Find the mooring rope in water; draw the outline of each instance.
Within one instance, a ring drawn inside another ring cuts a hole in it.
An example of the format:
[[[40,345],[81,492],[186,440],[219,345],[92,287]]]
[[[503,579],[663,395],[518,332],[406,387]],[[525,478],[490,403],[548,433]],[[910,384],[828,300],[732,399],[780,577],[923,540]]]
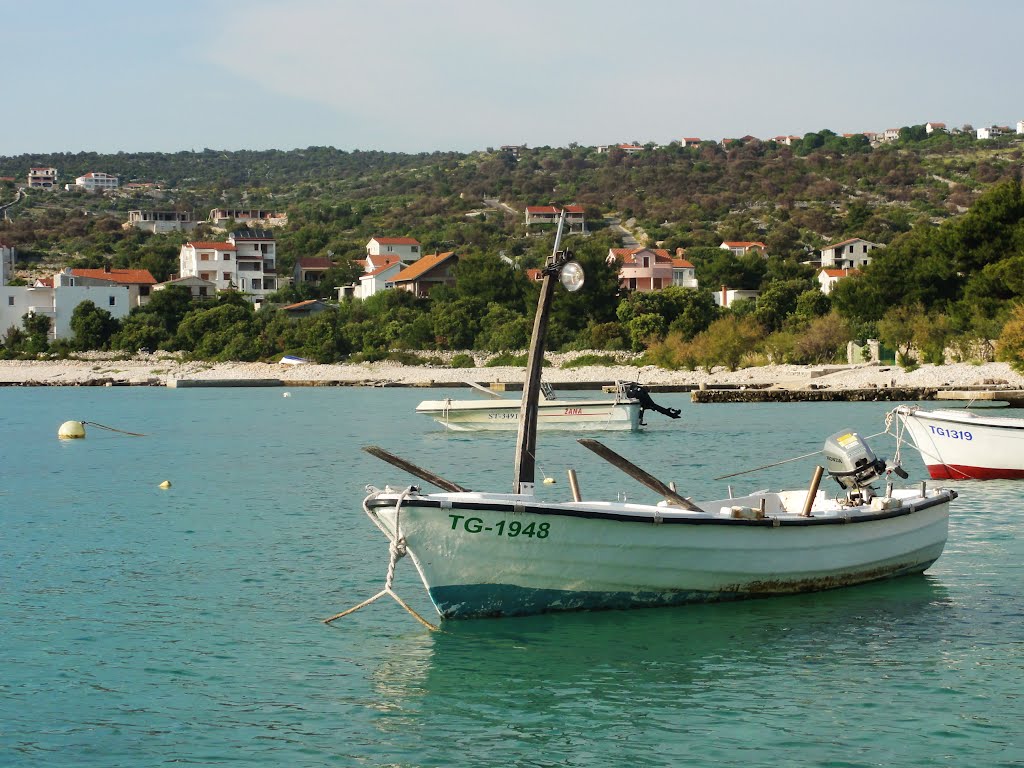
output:
[[[132,436],[146,436],[145,434],[132,432],[89,421],[82,421],[82,425],[88,425],[114,432]]]
[[[424,626],[432,631],[438,631],[439,627],[429,622],[403,600],[398,594],[393,591],[392,586],[397,563],[407,552],[406,542],[400,531],[400,519],[401,507],[407,495],[415,489],[412,485],[401,492],[396,504],[395,519],[395,533],[393,537],[378,519],[375,513],[371,512],[365,500],[363,504],[364,510],[389,539],[389,560],[384,589],[368,599],[323,621],[327,625],[338,619],[355,612],[385,596],[389,595],[411,615]],[[379,495],[379,491],[370,496]]]

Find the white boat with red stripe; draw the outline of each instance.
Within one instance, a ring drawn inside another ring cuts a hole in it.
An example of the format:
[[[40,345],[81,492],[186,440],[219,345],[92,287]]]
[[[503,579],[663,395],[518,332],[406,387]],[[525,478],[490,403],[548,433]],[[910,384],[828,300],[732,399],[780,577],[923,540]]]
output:
[[[963,480],[968,479],[1024,479],[1024,418],[1005,417],[984,415],[966,409],[926,409],[916,405],[900,405],[893,411],[903,428],[903,435],[908,433],[914,447],[919,451],[931,477],[935,479]]]

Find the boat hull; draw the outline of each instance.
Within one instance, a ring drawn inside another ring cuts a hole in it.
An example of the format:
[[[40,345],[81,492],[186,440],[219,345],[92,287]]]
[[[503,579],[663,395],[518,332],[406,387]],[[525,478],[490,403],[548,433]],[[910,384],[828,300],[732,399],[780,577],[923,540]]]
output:
[[[731,600],[823,590],[924,571],[940,556],[946,540],[950,491],[936,491],[933,496],[894,510],[860,516],[834,510],[806,518],[790,512],[807,492],[792,492],[787,500],[770,499],[765,519],[735,519],[729,510],[759,501],[753,498],[707,502],[707,509],[724,504],[720,514],[687,513],[672,507],[594,502],[535,504],[531,498],[468,493],[414,496],[404,499],[399,512],[401,536],[437,611],[444,619],[520,615],[559,611],[642,607]],[[388,534],[394,536],[397,495],[383,494],[366,500]]]
[[[592,430],[635,431],[639,429],[640,403],[611,400],[549,400],[539,404],[537,428],[541,430],[567,430],[571,431]],[[493,401],[470,401],[437,400],[421,402],[415,412],[431,417],[450,431],[517,431],[521,404],[519,400]]]
[[[1024,479],[1024,419],[984,416],[965,410],[941,410],[927,411],[915,406],[901,406],[894,412],[910,434],[932,478],[957,480],[968,479]]]

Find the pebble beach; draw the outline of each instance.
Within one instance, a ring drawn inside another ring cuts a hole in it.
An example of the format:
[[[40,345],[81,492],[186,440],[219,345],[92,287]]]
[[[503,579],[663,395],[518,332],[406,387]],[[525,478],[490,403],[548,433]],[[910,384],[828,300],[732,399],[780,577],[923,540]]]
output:
[[[221,382],[225,385],[275,381],[287,386],[315,385],[364,386],[453,386],[473,382],[481,384],[521,384],[526,373],[523,367],[452,368],[441,365],[405,365],[390,361],[350,364],[209,363],[183,360],[158,353],[125,359],[99,355],[73,360],[0,360],[0,386],[49,386],[128,385],[174,386],[181,381]],[[966,389],[984,388],[1024,390],[1024,377],[1005,363],[923,365],[911,371],[895,366],[872,364],[814,366],[773,365],[729,370],[721,367],[712,371],[667,370],[653,366],[615,365],[560,367],[571,357],[550,354],[542,377],[550,384],[568,389],[587,388],[616,381],[637,381],[647,386],[672,388],[733,387],[800,389],[855,389],[892,387],[911,388]]]

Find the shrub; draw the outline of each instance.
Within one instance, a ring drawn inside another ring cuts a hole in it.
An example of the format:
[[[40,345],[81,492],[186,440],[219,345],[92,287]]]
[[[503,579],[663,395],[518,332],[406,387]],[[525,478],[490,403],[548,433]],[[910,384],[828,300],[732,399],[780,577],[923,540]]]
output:
[[[1008,362],[1015,371],[1024,373],[1024,305],[1018,305],[1012,311],[996,343],[996,360]]]
[[[589,354],[587,355],[581,355],[574,359],[563,362],[560,367],[563,369],[570,369],[588,366],[612,366],[621,365],[621,362],[611,355],[603,355]]]
[[[453,368],[475,368],[476,364],[473,356],[465,353],[454,354],[449,365]]]

